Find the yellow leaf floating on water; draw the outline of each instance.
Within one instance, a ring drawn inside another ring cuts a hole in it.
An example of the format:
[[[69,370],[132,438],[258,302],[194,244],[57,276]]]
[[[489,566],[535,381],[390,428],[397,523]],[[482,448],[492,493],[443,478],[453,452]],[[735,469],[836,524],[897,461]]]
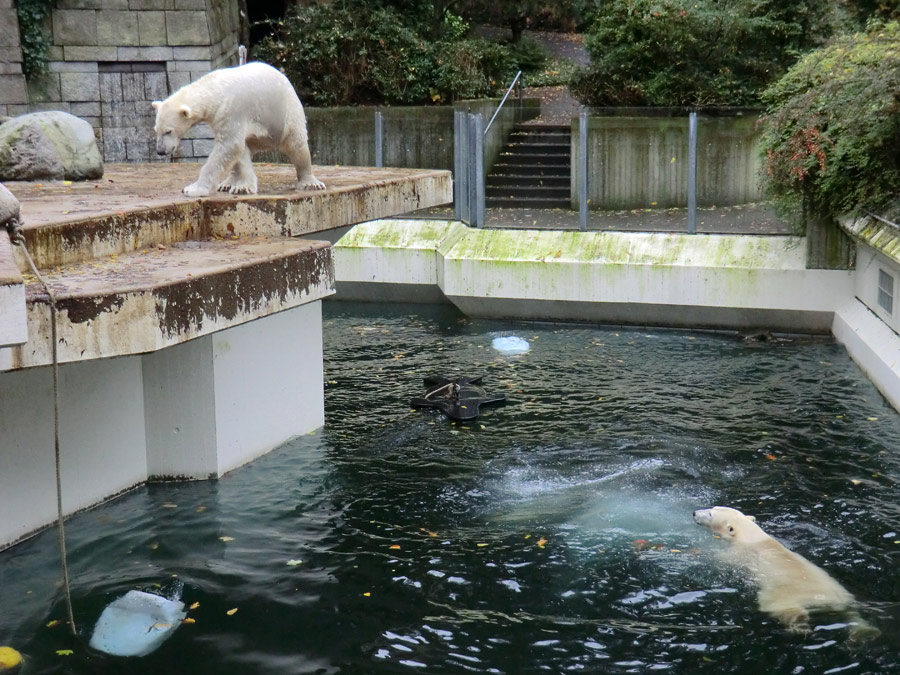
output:
[[[857,479],[851,479],[850,482],[854,485],[859,485],[863,482],[861,480]]]
[[[288,566],[296,566],[302,564],[302,560],[296,559],[291,559],[286,562],[287,567]]]
[[[200,605],[199,600],[198,602],[194,602],[189,608],[190,610],[194,610],[198,608]]]
[[[231,616],[237,613],[238,609],[239,608],[233,608],[231,609],[226,611],[226,614],[230,616]]]
[[[64,180],[63,183],[63,185],[67,186],[72,185],[72,181],[66,180]]]
[[[60,621],[58,620],[50,620],[46,625],[46,627],[51,628],[56,626],[59,625]]]
[[[477,547],[485,547],[489,545],[486,543],[477,543]]]
[[[188,617],[184,619],[183,618],[182,623],[188,624],[192,624],[196,623],[196,620],[190,617]]]
[[[876,417],[867,417],[868,421],[876,421],[879,419]]]
[[[363,595],[365,597],[369,597],[371,596],[371,592],[364,592]]]
[[[544,548],[545,546],[548,542],[549,541],[542,537],[537,541],[537,546]]]
[[[396,544],[395,544],[388,547],[392,550],[397,550],[401,549],[401,546]]]
[[[56,654],[60,656],[68,656],[74,654],[73,650],[69,649],[61,649],[56,651]]]
[[[224,542],[229,542],[234,541],[234,538],[229,536],[223,536],[219,538],[219,539]]]

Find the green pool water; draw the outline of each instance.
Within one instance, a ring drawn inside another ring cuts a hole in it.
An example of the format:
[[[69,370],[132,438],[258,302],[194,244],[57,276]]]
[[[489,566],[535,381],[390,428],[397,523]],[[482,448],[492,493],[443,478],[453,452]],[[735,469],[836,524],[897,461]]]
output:
[[[900,673],[900,419],[834,341],[814,339],[759,343],[726,334],[470,320],[444,307],[324,304],[326,425],[217,481],[152,485],[69,519],[69,560],[78,637],[67,634],[53,530],[0,553],[0,644],[16,646],[28,658],[22,673],[300,674],[305,673]],[[862,643],[851,640],[843,615],[815,616],[809,634],[790,633],[756,608],[754,587],[739,572],[723,565],[715,555],[722,543],[691,521],[692,510],[717,504],[733,506],[756,516],[764,529],[829,572],[858,598],[862,614],[882,635]],[[164,588],[180,580],[191,619],[154,653],[139,659],[116,658],[92,651],[86,643],[103,607],[130,589]],[[408,405],[430,374],[483,375],[486,390],[508,394],[507,406],[486,408],[473,423],[460,424]],[[524,356],[502,356],[490,347],[494,336],[523,336],[532,347]]]

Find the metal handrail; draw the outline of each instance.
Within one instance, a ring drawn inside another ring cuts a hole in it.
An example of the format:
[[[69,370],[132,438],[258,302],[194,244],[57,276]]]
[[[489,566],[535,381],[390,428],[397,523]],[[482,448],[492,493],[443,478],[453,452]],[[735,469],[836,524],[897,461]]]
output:
[[[867,210],[867,215],[881,222],[894,227],[900,229],[900,224],[894,222],[889,220]]]
[[[522,74],[522,70],[519,70],[516,75],[513,81],[507,90],[504,96],[484,130],[484,136],[486,136],[490,128],[506,101],[513,88],[514,88],[519,79]]]

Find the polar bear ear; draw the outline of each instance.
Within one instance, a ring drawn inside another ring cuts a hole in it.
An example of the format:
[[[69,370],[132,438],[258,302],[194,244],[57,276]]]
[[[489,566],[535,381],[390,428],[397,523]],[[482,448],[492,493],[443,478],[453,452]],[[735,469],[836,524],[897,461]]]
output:
[[[154,109],[157,110],[162,106],[163,102],[159,100],[153,100],[151,104]]]
[[[186,105],[187,104],[182,104],[179,108],[179,112],[185,119],[190,119],[194,114],[190,106]]]
[[[749,515],[745,516],[752,522],[757,522],[757,519],[754,517],[756,516]]]

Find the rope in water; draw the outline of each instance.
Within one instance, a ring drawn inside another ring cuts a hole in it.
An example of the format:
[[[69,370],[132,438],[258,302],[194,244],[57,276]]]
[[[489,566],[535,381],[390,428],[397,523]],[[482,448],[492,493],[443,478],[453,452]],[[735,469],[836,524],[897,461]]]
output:
[[[13,244],[20,245],[33,273],[43,288],[49,299],[51,326],[51,341],[53,384],[53,405],[57,510],[57,529],[60,552],[64,591],[69,624],[72,635],[76,635],[76,627],[73,613],[67,561],[64,521],[62,502],[60,440],[59,425],[59,391],[57,329],[57,308],[55,296],[39,272],[25,245],[25,239],[21,230],[14,224],[10,229],[10,238]]]

